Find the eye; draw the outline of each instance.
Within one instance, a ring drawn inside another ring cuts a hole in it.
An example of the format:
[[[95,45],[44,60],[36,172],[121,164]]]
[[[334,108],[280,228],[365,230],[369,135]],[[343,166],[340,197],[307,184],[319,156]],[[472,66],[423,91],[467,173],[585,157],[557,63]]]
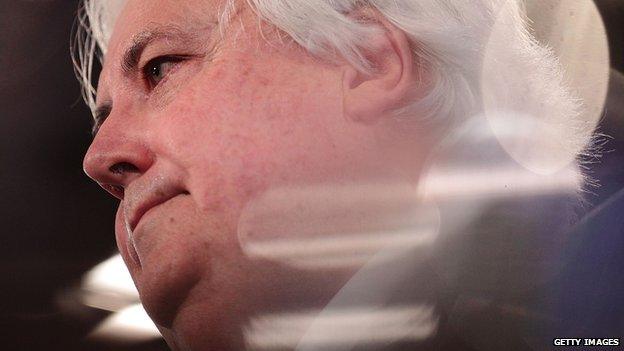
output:
[[[144,67],[142,71],[143,73],[143,77],[147,83],[150,89],[155,88],[180,62],[184,60],[184,57],[170,56],[162,56],[153,59],[148,62]]]

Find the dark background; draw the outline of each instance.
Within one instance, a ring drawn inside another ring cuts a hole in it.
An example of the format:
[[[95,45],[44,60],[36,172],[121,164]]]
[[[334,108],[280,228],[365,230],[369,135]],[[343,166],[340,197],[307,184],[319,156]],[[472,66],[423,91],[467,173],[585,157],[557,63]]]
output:
[[[83,156],[90,142],[90,113],[80,98],[79,86],[73,75],[69,53],[70,33],[78,1],[62,0],[0,0],[0,165],[0,207],[2,214],[0,244],[0,350],[121,350],[120,346],[88,345],[81,338],[106,315],[99,312],[67,309],[67,292],[79,284],[81,276],[89,269],[114,253],[113,220],[116,201],[102,191],[83,174],[81,165]],[[605,147],[606,152],[600,163],[593,166],[593,175],[603,184],[586,197],[595,206],[602,204],[624,187],[624,101],[622,97],[624,78],[620,72],[624,72],[624,2],[616,0],[598,0],[608,30],[613,70],[606,112],[600,131],[612,137]],[[141,349],[157,350],[163,347],[156,344],[141,346]],[[608,216],[617,216],[624,211],[611,208]],[[621,229],[613,228],[615,235],[622,235]],[[599,300],[600,291],[594,292]]]

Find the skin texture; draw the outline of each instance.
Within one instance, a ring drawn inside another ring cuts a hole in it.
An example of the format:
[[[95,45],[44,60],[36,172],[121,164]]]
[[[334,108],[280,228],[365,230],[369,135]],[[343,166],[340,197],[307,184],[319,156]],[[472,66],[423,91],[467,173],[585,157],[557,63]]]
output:
[[[243,253],[236,233],[240,215],[246,204],[269,189],[285,185],[342,184],[372,181],[417,181],[425,143],[414,128],[408,128],[391,117],[391,110],[414,98],[415,71],[405,36],[381,20],[377,24],[386,30],[376,38],[369,56],[380,69],[373,75],[363,75],[346,62],[328,62],[313,57],[288,40],[279,41],[275,30],[264,25],[264,38],[254,12],[241,3],[222,39],[216,24],[221,2],[204,0],[132,0],[126,6],[116,24],[98,86],[98,105],[110,105],[110,112],[98,132],[83,162],[86,173],[121,200],[115,222],[117,244],[139,291],[144,306],[174,350],[242,350],[241,328],[248,317],[258,312],[293,305],[322,307],[354,272],[338,271],[327,274],[296,270],[276,263],[249,259]],[[153,40],[138,57],[139,70],[124,74],[121,62],[125,52],[139,32],[163,26],[176,26],[180,35]],[[148,61],[164,55],[184,56],[181,61],[166,65],[162,79],[153,87],[139,71]],[[137,208],[150,208],[136,224]]]

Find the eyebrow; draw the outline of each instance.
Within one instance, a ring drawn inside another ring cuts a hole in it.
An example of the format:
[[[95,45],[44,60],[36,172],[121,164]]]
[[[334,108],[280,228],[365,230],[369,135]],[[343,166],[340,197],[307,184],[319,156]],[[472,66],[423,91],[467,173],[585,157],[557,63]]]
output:
[[[178,27],[170,25],[166,26],[161,26],[141,32],[135,35],[132,40],[132,44],[126,49],[122,57],[120,66],[124,74],[129,74],[137,71],[140,59],[143,52],[149,45],[155,41],[163,39],[178,39],[189,40],[195,37],[190,32],[185,31]]]

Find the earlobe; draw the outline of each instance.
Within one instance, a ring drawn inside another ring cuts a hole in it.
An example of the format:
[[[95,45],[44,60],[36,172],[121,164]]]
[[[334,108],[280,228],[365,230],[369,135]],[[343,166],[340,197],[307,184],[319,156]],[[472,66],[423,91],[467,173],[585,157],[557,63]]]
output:
[[[371,38],[371,46],[365,49],[366,56],[374,66],[374,71],[369,73],[360,71],[357,67],[350,65],[344,66],[343,77],[343,98],[344,114],[351,120],[368,123],[374,123],[392,114],[393,110],[399,109],[414,98],[416,93],[414,89],[419,78],[415,74],[415,62],[409,41],[405,33],[384,19],[375,18],[376,22],[383,27],[383,31]]]

